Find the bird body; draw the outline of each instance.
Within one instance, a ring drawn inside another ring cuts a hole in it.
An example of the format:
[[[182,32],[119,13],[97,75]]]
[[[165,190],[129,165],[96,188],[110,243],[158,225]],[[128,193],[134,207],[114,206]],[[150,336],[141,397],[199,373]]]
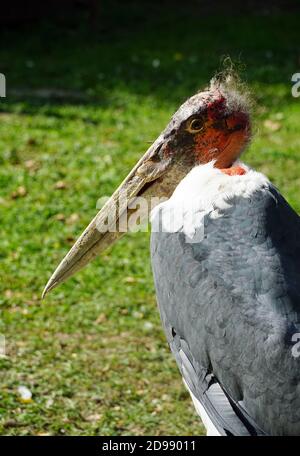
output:
[[[299,435],[300,431],[300,364],[300,360],[293,356],[293,335],[300,332],[300,219],[266,177],[242,165],[246,170],[245,175],[229,176],[209,164],[194,168],[181,182],[170,199],[154,209],[151,222],[157,226],[159,218],[163,230],[152,233],[151,250],[153,271],[161,319],[167,338],[184,380],[195,400],[200,402],[220,434],[247,435],[259,434],[284,435]],[[174,227],[170,226],[170,220],[175,221]]]

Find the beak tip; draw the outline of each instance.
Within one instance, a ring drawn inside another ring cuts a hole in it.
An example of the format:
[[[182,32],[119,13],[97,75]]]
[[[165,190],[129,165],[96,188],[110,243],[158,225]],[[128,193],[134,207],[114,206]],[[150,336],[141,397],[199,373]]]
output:
[[[48,291],[47,287],[45,287],[42,293],[41,298],[43,300],[48,292]]]
[[[42,293],[42,301],[50,291],[58,285],[58,283],[57,281],[53,281],[51,277],[50,279],[46,285]]]

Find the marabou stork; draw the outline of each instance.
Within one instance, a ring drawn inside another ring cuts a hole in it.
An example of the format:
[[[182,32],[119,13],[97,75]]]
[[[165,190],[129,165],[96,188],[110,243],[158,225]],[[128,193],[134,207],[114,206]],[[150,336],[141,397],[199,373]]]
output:
[[[300,334],[300,222],[297,214],[264,175],[251,169],[238,160],[249,141],[251,134],[250,116],[247,98],[228,81],[214,79],[206,90],[191,97],[180,107],[166,127],[109,200],[95,217],[57,268],[46,286],[44,294],[72,275],[123,234],[120,229],[109,229],[117,219],[119,226],[135,211],[128,207],[128,202],[143,196],[149,202],[151,198],[164,196],[170,198],[152,209],[152,226],[156,226],[151,238],[151,254],[154,278],[162,323],[169,344],[187,388],[207,430],[208,435],[300,435],[300,351],[297,346]]]

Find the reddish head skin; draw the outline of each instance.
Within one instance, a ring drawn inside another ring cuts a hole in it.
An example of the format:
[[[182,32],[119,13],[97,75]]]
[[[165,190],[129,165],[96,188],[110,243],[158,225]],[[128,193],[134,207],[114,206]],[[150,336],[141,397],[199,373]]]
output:
[[[202,120],[202,127],[200,131],[193,134],[194,138],[194,153],[196,162],[200,164],[207,163],[216,159],[215,167],[222,169],[230,168],[242,152],[249,140],[251,131],[249,117],[248,113],[237,110],[229,110],[227,104],[225,97],[217,90],[207,95],[207,101],[204,97],[204,103],[207,103],[207,107],[199,118]],[[227,174],[232,175],[243,174],[240,167],[238,169]]]
[[[242,175],[246,174],[246,170],[240,166],[231,166],[233,167],[222,169],[220,169],[223,173],[228,175],[231,176]]]

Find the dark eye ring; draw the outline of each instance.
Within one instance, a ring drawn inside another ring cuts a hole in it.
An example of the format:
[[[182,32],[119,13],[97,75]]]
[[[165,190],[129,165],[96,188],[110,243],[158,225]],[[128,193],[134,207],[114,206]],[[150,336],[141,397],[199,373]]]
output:
[[[203,126],[203,122],[201,118],[195,118],[191,120],[188,126],[187,130],[192,133],[196,133],[202,130]]]

